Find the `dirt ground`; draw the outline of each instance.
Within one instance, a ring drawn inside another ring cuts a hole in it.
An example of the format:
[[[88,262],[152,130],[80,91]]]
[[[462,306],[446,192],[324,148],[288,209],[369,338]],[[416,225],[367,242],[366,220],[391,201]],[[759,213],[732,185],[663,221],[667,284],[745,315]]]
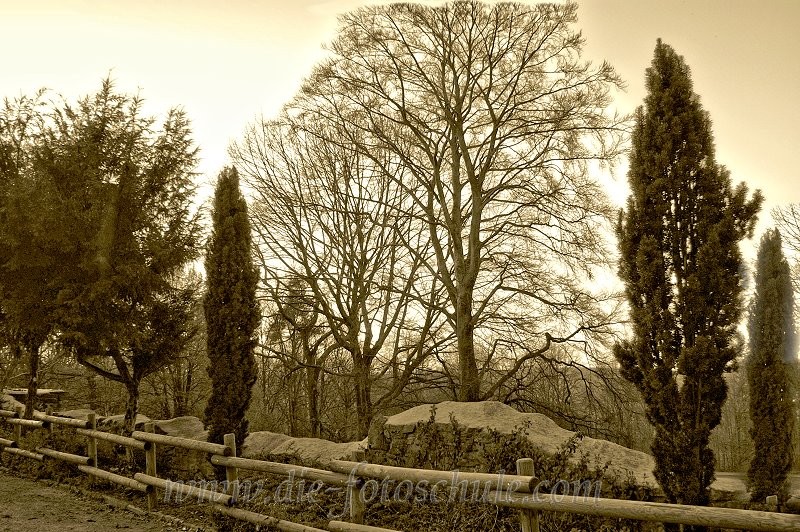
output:
[[[85,497],[62,486],[51,486],[43,481],[35,481],[14,477],[0,470],[0,532],[100,532],[110,530],[125,530],[129,532],[179,531],[188,529],[151,517],[143,517],[122,509],[110,506],[98,500]]]

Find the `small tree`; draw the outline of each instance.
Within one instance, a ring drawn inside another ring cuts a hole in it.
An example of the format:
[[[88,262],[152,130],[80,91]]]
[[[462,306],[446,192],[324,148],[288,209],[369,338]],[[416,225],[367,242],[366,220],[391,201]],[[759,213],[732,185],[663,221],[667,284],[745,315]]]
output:
[[[324,327],[324,318],[314,306],[314,300],[303,280],[296,277],[290,277],[285,281],[276,278],[276,286],[268,288],[268,297],[276,308],[270,320],[268,345],[265,357],[280,360],[286,369],[283,378],[287,381],[292,378],[296,380],[302,379],[307,413],[307,431],[299,431],[301,413],[296,403],[289,416],[289,435],[307,435],[314,438],[322,437],[321,395],[323,368],[326,360],[337,347],[331,340],[332,333]],[[302,394],[295,392],[293,400],[302,399]]]
[[[224,434],[235,433],[238,442],[243,443],[248,433],[248,422],[245,417],[257,375],[254,351],[256,345],[255,332],[260,322],[260,312],[256,296],[258,275],[251,256],[251,236],[246,203],[239,189],[239,176],[235,168],[225,168],[220,174],[216,185],[212,218],[212,233],[208,246],[205,265],[207,277],[207,291],[204,302],[207,336],[208,371],[212,385],[212,392],[205,411],[205,421],[209,431],[209,441],[222,443]]]
[[[142,406],[153,412],[158,412],[162,419],[184,416],[201,416],[210,391],[210,382],[205,370],[207,365],[205,327],[202,298],[196,297],[192,302],[189,314],[189,328],[194,333],[178,356],[167,366],[143,381],[142,386]],[[182,276],[180,285],[196,294],[201,294],[204,280],[201,274],[192,269]]]
[[[795,334],[793,314],[793,297],[790,270],[781,248],[781,236],[779,230],[769,230],[762,238],[758,254],[755,278],[755,292],[748,325],[750,353],[747,363],[747,371],[750,388],[750,413],[753,425],[750,432],[756,450],[747,472],[752,501],[763,501],[766,496],[777,494],[782,502],[788,497],[787,475],[792,465],[792,453],[791,444],[794,421],[790,390],[789,363],[795,356]]]
[[[618,227],[620,251],[620,275],[625,283],[633,330],[632,338],[616,346],[614,351],[624,376],[637,386],[646,404],[648,419],[657,431],[652,449],[656,464],[654,474],[670,502],[707,505],[716,462],[708,443],[711,432],[719,423],[727,391],[724,375],[738,355],[737,328],[741,314],[742,272],[743,265],[738,243],[752,232],[761,201],[759,192],[751,200],[743,183],[733,190],[729,173],[715,161],[710,119],[693,91],[688,66],[673,49],[659,40],[646,78],[648,91],[644,106],[637,109],[628,176],[632,192]]]
[[[193,294],[173,287],[172,279],[196,254],[197,217],[191,215],[191,171],[196,161],[187,118],[181,111],[172,110],[157,131],[154,119],[141,115],[141,98],[116,93],[108,78],[96,94],[79,100],[76,104],[41,104],[41,95],[6,104],[0,113],[0,302],[3,337],[29,358],[28,416],[33,411],[41,346],[52,337],[72,352],[80,363],[107,378],[127,386],[126,426],[132,430],[138,407],[138,391],[141,380],[170,361],[191,335],[185,315]]]

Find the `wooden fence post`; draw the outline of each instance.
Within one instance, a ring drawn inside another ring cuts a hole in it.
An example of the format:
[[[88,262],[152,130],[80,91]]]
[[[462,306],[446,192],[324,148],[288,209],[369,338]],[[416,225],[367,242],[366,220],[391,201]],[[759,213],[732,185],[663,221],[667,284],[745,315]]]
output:
[[[153,477],[157,476],[156,459],[156,444],[152,442],[150,448],[145,450],[146,466],[145,474]],[[152,511],[155,507],[157,503],[157,490],[153,489],[147,496],[148,500],[148,510]],[[144,423],[144,432],[154,433],[154,423],[150,422]]]
[[[51,434],[53,433],[53,424],[51,423],[50,424],[44,425],[44,428],[49,436]],[[52,406],[48,405],[45,410],[45,414],[48,416],[51,416],[53,411]]]
[[[520,510],[519,513],[522,531],[523,532],[539,532],[539,512],[537,511]],[[535,476],[533,459],[527,458],[521,458],[516,461],[517,474],[525,476]]]
[[[358,478],[353,477],[353,481],[348,487],[348,495],[350,503],[350,518],[353,523],[360,524],[364,524],[365,502],[363,498],[360,483]],[[362,450],[357,450],[352,452],[352,460],[355,462],[361,462],[365,461],[365,452]]]
[[[97,452],[97,441],[95,437],[89,435],[87,446],[87,456],[92,460],[91,467],[98,467]],[[91,430],[96,430],[97,426],[96,412],[90,412],[87,416],[88,428]],[[95,484],[95,477],[90,475],[90,485]]]
[[[226,494],[232,496],[234,502],[238,499],[239,489],[238,472],[238,468],[234,466],[226,466],[226,482],[227,480]],[[233,451],[231,456],[236,458],[237,454],[236,439],[235,434],[231,433],[224,435],[223,443]]]
[[[14,440],[17,442],[18,446],[20,445],[22,436],[22,425],[14,425]],[[24,416],[24,407],[18,406],[16,409],[19,419],[22,419]]]

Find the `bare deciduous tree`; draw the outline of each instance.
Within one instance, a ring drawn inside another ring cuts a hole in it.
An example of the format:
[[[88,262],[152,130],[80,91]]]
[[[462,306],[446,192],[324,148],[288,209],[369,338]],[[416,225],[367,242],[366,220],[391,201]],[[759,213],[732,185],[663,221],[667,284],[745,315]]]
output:
[[[343,348],[351,355],[359,438],[365,436],[376,405],[398,395],[427,354],[427,341],[437,317],[422,307],[414,316],[415,325],[422,324],[414,349],[397,345],[399,332],[413,308],[414,286],[427,283],[419,274],[421,261],[410,249],[423,249],[412,220],[398,216],[407,200],[399,187],[376,167],[372,160],[350,149],[321,139],[327,135],[308,135],[311,125],[300,127],[286,115],[283,120],[257,124],[250,129],[242,142],[233,146],[231,153],[256,198],[252,211],[254,229],[261,245],[267,288],[279,306],[287,304],[284,283],[287,278],[295,279],[307,289],[311,313],[320,315],[330,333],[333,346]],[[382,374],[373,372],[373,362],[385,352],[396,370],[393,382],[377,401],[372,396],[372,382]],[[323,369],[320,361],[298,360],[307,369]],[[291,313],[283,312],[286,320]]]
[[[774,208],[771,212],[772,217],[783,238],[783,244],[790,264],[793,289],[796,295],[795,299],[799,300],[796,294],[800,294],[800,204],[790,204]],[[800,319],[797,307],[795,309],[795,320]]]
[[[304,390],[304,394],[295,393],[290,401],[297,400],[301,395],[305,397],[307,418],[307,434],[302,434],[298,427],[297,404],[294,409],[295,414],[289,418],[289,431],[291,436],[306,435],[313,437],[322,437],[322,422],[320,409],[321,381],[326,359],[338,347],[330,341],[331,332],[321,325],[322,320],[315,308],[313,297],[308,291],[302,280],[290,277],[288,280],[274,279],[275,284],[267,287],[269,300],[275,308],[274,313],[267,317],[269,324],[265,358],[280,361],[284,367],[282,378],[286,381],[293,381],[288,386]]]
[[[587,342],[594,334],[608,332],[609,317],[579,279],[590,276],[596,267],[606,266],[606,246],[599,228],[611,215],[602,189],[588,173],[590,161],[611,162],[618,154],[624,120],[606,113],[611,90],[621,85],[612,67],[605,63],[595,67],[580,58],[582,37],[570,27],[576,20],[576,4],[527,6],[508,2],[491,6],[465,0],[434,8],[408,4],[362,8],[340,18],[340,34],[330,47],[331,57],[319,65],[289,109],[306,117],[305,123],[330,122],[328,141],[352,147],[399,190],[407,201],[394,207],[424,225],[427,245],[409,249],[446,293],[446,304],[440,306],[456,336],[459,399],[476,400],[493,396],[522,365],[545,354],[554,343]],[[483,383],[492,367],[505,370],[490,383]],[[480,341],[488,345],[484,360],[478,354]]]

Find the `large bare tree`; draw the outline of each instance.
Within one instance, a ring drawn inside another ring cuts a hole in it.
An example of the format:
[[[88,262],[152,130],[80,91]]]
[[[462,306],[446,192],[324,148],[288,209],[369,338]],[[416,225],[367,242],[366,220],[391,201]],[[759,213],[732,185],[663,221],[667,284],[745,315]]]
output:
[[[267,289],[279,307],[290,303],[284,284],[291,278],[308,292],[303,298],[309,305],[304,314],[319,316],[330,332],[333,346],[346,350],[350,354],[359,437],[366,435],[376,405],[387,402],[398,395],[427,355],[437,316],[425,306],[414,304],[414,297],[430,297],[438,291],[429,289],[434,282],[421,276],[420,259],[409,249],[424,246],[412,220],[398,215],[408,201],[402,189],[376,166],[372,158],[323,139],[336,134],[320,132],[327,124],[300,126],[287,115],[280,120],[254,124],[241,142],[232,146],[231,154],[255,197],[252,213],[254,230],[261,246]],[[388,366],[399,370],[392,374],[391,383],[377,400],[372,398],[373,382],[384,375]],[[324,370],[323,362],[306,357],[297,361],[307,369]],[[401,334],[405,323],[412,322],[417,335]],[[417,349],[399,343],[409,337]],[[376,371],[372,364],[381,357],[386,358]],[[291,318],[291,312],[283,312],[283,319]],[[406,319],[417,308],[412,320]],[[429,288],[420,292],[421,285]]]
[[[600,301],[580,282],[607,263],[605,243],[600,228],[611,214],[601,187],[589,174],[594,162],[611,162],[618,156],[624,120],[607,112],[611,91],[622,83],[607,63],[595,67],[581,59],[582,37],[571,26],[576,20],[576,5],[527,5],[504,3],[491,6],[471,1],[461,1],[434,8],[411,4],[365,7],[341,17],[339,34],[330,47],[330,57],[318,65],[288,109],[305,117],[305,123],[330,122],[328,141],[353,149],[404,194],[404,202],[394,207],[424,226],[426,243],[410,242],[409,250],[446,294],[445,304],[437,307],[446,317],[456,336],[459,399],[470,401],[494,396],[524,364],[546,355],[554,343],[578,342],[584,346],[595,334],[607,332],[611,320]]]

